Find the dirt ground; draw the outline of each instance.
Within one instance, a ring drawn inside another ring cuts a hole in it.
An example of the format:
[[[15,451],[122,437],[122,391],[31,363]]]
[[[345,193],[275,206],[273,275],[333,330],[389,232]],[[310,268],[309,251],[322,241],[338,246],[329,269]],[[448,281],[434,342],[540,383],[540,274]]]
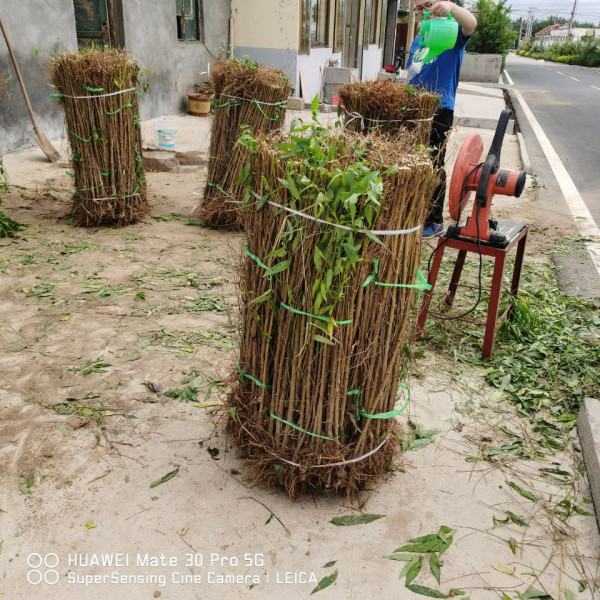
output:
[[[498,439],[501,424],[526,436],[527,424],[482,381],[482,367],[458,368],[427,352],[410,381],[412,404],[399,419],[407,433],[409,420],[433,439],[401,454],[384,481],[367,489],[347,505],[342,497],[314,495],[291,502],[280,490],[253,485],[243,459],[225,435],[224,382],[236,368],[236,263],[240,259],[241,235],[200,228],[190,213],[199,198],[206,168],[207,122],[179,116],[186,129],[181,135],[179,164],[173,171],[148,173],[151,213],[138,224],[121,229],[75,229],[68,220],[71,183],[64,165],[50,165],[36,152],[7,155],[4,162],[12,187],[3,193],[5,213],[29,226],[15,240],[0,239],[0,595],[7,599],[164,599],[307,598],[324,577],[338,574],[334,584],[318,592],[322,598],[419,598],[398,577],[405,563],[384,558],[412,538],[437,532],[442,525],[455,529],[452,545],[442,557],[440,585],[426,565],[414,583],[445,592],[462,589],[471,600],[512,599],[532,586],[559,600],[567,589],[579,600],[592,599],[599,588],[600,537],[593,517],[576,515],[562,520],[554,509],[567,493],[582,507],[590,493],[577,453],[555,456],[552,462],[514,460],[492,464],[467,461],[486,440]],[[498,215],[536,224],[536,189],[530,187],[523,199],[498,202]],[[533,228],[527,260],[547,260],[545,251],[553,242],[553,223]],[[386,515],[372,523],[345,528],[331,524],[332,518],[362,513]],[[541,475],[540,469],[552,467],[579,474],[571,486]],[[515,140],[510,136],[504,167],[516,168]],[[525,499],[507,481],[535,491],[537,501]],[[467,131],[453,134],[451,161]],[[527,523],[500,522],[512,513]],[[191,389],[192,396],[176,397],[175,389]],[[493,132],[484,133],[487,148]]]

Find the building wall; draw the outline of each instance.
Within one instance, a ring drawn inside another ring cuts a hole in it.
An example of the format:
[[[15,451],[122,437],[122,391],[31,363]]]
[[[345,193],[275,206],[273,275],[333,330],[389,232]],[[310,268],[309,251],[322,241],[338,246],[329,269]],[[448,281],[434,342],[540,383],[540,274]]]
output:
[[[54,54],[77,49],[73,0],[2,0],[2,20],[22,74],[39,130],[49,139],[57,139],[64,131],[64,114],[58,101],[50,98],[49,77],[47,67]],[[8,79],[6,95],[0,96],[0,151],[6,153],[30,145],[35,145],[33,128],[4,39],[0,35],[0,74]]]
[[[362,67],[362,73],[361,80],[364,81],[372,80],[377,78],[381,70],[382,64],[383,49],[376,44],[370,44],[367,50],[363,50]]]
[[[204,42],[182,42],[177,39],[175,4],[172,0],[152,0],[152,10],[148,10],[148,0],[123,0],[123,16],[126,49],[131,56],[137,59],[143,69],[149,69],[149,91],[140,100],[140,110],[142,119],[186,110],[187,100],[184,93],[194,91],[194,84],[201,84],[208,79],[207,71],[209,63],[225,55],[229,46],[229,28],[230,8],[228,0],[203,1],[204,17]]]
[[[333,53],[332,48],[328,47],[310,49],[310,54],[298,55],[298,72],[303,74],[303,79],[306,89],[302,88],[296,95],[300,96],[300,92],[306,102],[312,102],[313,98],[320,93],[323,86],[323,75],[330,59],[335,60],[341,65],[341,53]]]
[[[233,38],[234,46],[297,50],[299,31],[298,27],[299,17],[299,0],[231,0],[231,7],[234,31]]]
[[[231,0],[231,8],[234,54],[237,58],[247,57],[269,67],[280,69],[289,76],[296,95],[299,89],[298,60],[299,22],[299,0]]]

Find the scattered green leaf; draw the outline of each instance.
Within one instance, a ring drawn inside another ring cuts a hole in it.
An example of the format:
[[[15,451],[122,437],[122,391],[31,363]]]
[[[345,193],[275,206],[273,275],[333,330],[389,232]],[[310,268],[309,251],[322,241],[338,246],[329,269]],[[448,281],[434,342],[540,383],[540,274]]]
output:
[[[168,481],[177,475],[179,471],[179,467],[177,466],[176,468],[160,478],[160,479],[156,480],[150,484],[150,488],[153,488],[164,483]]]
[[[328,587],[334,583],[337,579],[338,575],[337,569],[335,572],[328,576],[327,576],[320,580],[316,587],[311,591],[311,595],[320,591]]]
[[[350,515],[339,517],[335,517],[329,522],[337,526],[352,526],[366,524],[370,523],[386,516],[387,515],[369,514],[363,514],[359,515]]]

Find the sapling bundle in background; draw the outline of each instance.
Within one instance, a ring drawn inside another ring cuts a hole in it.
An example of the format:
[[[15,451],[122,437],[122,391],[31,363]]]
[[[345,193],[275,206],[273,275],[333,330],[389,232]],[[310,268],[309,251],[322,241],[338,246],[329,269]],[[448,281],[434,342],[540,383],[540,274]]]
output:
[[[14,237],[18,231],[23,230],[23,225],[6,216],[1,210],[0,213],[0,238],[5,238]],[[4,190],[8,189],[8,179],[4,168],[1,153],[0,155],[0,195],[3,189]],[[6,80],[0,73],[0,97],[6,92]],[[2,203],[2,199],[0,196],[0,206]]]
[[[0,210],[0,238],[10,238],[15,237],[16,233],[22,230],[24,226],[10,218]],[[2,156],[0,154],[0,195],[4,189],[8,189],[8,183],[2,160]],[[2,197],[0,196],[0,205],[2,205]]]
[[[313,124],[308,131],[294,131],[292,138],[244,141],[253,161],[247,182],[252,189],[255,205],[244,210],[246,241],[241,278],[241,343],[235,386],[230,397],[230,429],[249,457],[260,481],[283,484],[291,496],[303,490],[326,488],[350,493],[383,474],[397,446],[394,417],[402,411],[407,390],[399,384],[410,309],[416,287],[426,287],[425,281],[415,283],[420,249],[420,229],[436,179],[427,149],[416,150],[413,138],[337,133]]]
[[[199,219],[205,224],[235,230],[241,230],[243,219],[236,204],[229,202],[231,196],[236,197],[241,189],[238,181],[246,160],[244,149],[235,144],[242,132],[242,126],[246,127],[255,135],[266,134],[283,126],[286,112],[286,101],[292,90],[288,77],[281,71],[267,68],[251,61],[231,59],[217,62],[211,66],[211,84],[214,90],[213,112],[207,181],[202,202],[198,210]]]
[[[142,145],[138,110],[137,83],[140,69],[136,61],[127,56],[126,52],[107,49],[86,49],[76,53],[67,53],[55,56],[50,66],[51,80],[64,106],[71,153],[71,164],[75,188],[72,213],[75,224],[85,226],[112,225],[121,226],[136,222],[147,212],[146,186],[142,161]]]
[[[439,105],[439,95],[416,89],[412,86],[403,84],[393,80],[374,80],[365,82],[352,83],[341,86],[339,93],[343,103],[340,108],[345,128],[354,131],[366,132],[375,130],[392,134],[401,133],[407,130],[412,132],[416,144],[428,145],[433,116]]]

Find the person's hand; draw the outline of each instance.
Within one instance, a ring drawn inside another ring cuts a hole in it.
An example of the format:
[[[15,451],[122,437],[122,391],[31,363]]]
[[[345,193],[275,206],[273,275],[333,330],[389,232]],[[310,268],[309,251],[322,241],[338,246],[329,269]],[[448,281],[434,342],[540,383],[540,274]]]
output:
[[[450,14],[453,7],[455,6],[453,2],[447,1],[437,1],[433,3],[433,4],[430,10],[431,12],[430,16],[439,17],[445,17]]]

